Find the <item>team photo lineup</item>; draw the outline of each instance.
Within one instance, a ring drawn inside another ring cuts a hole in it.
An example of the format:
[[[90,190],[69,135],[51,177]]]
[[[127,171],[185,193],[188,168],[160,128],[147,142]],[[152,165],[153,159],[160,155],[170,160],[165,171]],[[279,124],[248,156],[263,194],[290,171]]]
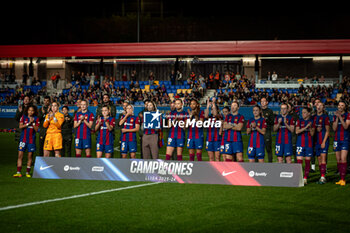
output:
[[[43,106],[39,108],[33,104],[30,96],[25,96],[16,113],[16,119],[19,123],[18,136],[18,152],[17,171],[12,177],[22,177],[22,167],[26,167],[25,177],[31,177],[34,154],[46,157],[52,156],[59,157],[94,157],[101,158],[160,159],[160,149],[165,147],[165,160],[184,160],[184,148],[187,148],[190,161],[250,162],[273,162],[273,154],[277,157],[277,163],[297,163],[303,166],[304,185],[308,183],[309,172],[315,170],[315,159],[318,166],[319,177],[318,184],[326,183],[328,153],[330,144],[330,139],[334,132],[333,148],[337,164],[337,168],[340,178],[337,184],[342,186],[346,185],[347,160],[349,145],[349,136],[350,115],[345,101],[340,100],[333,118],[329,117],[325,109],[325,104],[318,99],[306,107],[300,107],[301,115],[293,114],[293,106],[287,102],[281,103],[279,114],[275,114],[268,106],[269,102],[266,97],[261,98],[259,103],[252,108],[252,119],[246,119],[239,113],[240,105],[238,101],[234,100],[227,106],[220,108],[215,97],[208,98],[203,109],[197,99],[193,98],[187,101],[189,108],[185,112],[184,99],[178,98],[171,102],[169,111],[159,116],[161,123],[166,122],[171,126],[150,129],[145,127],[144,120],[144,114],[157,112],[156,102],[145,100],[144,109],[138,115],[134,114],[134,106],[126,101],[122,103],[123,112],[117,116],[115,106],[108,94],[103,94],[103,103],[99,105],[95,113],[88,111],[88,101],[80,100],[76,103],[77,109],[71,117],[68,106],[61,107],[58,102],[51,101],[50,95],[45,97]],[[247,146],[242,139],[242,135],[248,135]],[[212,124],[200,124],[208,120]],[[96,151],[96,155],[92,155],[92,147]],[[27,164],[22,163],[27,156]],[[75,153],[72,153],[72,143],[74,148]],[[167,135],[165,129],[169,127]],[[209,158],[202,158],[207,154]]]

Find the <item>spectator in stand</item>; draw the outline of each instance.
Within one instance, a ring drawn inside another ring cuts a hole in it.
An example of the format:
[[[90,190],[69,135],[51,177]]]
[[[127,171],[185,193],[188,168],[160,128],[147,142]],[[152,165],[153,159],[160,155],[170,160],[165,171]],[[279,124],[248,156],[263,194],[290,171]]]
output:
[[[88,72],[85,77],[85,81],[86,79],[85,84],[86,85],[90,85],[90,82],[91,78]]]
[[[192,81],[193,82],[197,81],[196,80],[196,74],[192,71],[189,77]]]
[[[182,85],[183,81],[183,76],[181,72],[179,71],[181,70],[177,70],[176,79],[177,82],[176,85]]]
[[[77,81],[77,74],[74,73],[76,72],[72,71],[71,74],[71,81]]]
[[[240,73],[238,71],[235,76],[236,80],[238,80],[239,81],[242,77]]]
[[[220,81],[220,72],[217,70],[215,74],[214,80],[215,79],[214,89],[217,89],[219,87]]]
[[[225,77],[224,78],[227,83],[229,83],[231,79],[230,75],[228,71],[225,72]]]
[[[209,77],[209,85],[208,85],[210,89],[214,89],[214,77],[213,73],[210,73],[208,77]]]
[[[174,86],[176,82],[176,75],[174,70],[172,70],[169,76],[171,83],[172,86]]]
[[[26,85],[28,77],[28,76],[27,72],[24,72],[22,76],[22,82],[25,86]]]
[[[90,86],[94,86],[96,77],[93,71],[90,76]]]
[[[127,77],[126,73],[123,73],[122,76],[122,81],[127,81]]]
[[[131,73],[131,80],[135,82],[136,80],[137,82],[137,74],[136,70],[133,70]]]
[[[34,77],[32,84],[32,85],[39,86],[41,85],[41,83],[37,77]]]
[[[273,73],[271,77],[273,79],[271,80],[275,82],[276,81],[277,81],[278,76],[276,72],[274,70]]]
[[[51,75],[51,80],[54,88],[57,89],[57,81],[56,83],[57,76],[54,74]]]
[[[272,72],[268,71],[267,76],[267,80],[270,81],[271,81],[272,78],[271,73]]]
[[[149,83],[149,85],[153,85],[155,78],[154,74],[151,70],[148,77]]]

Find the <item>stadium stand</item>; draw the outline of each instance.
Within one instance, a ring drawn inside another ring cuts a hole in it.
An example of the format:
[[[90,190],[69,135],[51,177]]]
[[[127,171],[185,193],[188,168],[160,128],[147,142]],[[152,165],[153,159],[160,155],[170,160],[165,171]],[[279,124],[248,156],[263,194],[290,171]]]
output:
[[[0,87],[0,105],[16,105],[24,95],[32,95],[34,100],[37,104],[41,104],[42,100],[42,96],[50,95],[62,104],[74,105],[77,100],[83,98],[89,100],[90,105],[96,105],[100,102],[103,93],[108,93],[115,104],[119,104],[123,101],[126,100],[135,105],[143,105],[144,99],[152,99],[159,105],[167,105],[175,98],[184,98],[187,105],[186,99],[195,98],[202,100],[201,103],[205,103],[209,93],[209,97],[214,96],[217,98],[220,105],[226,105],[234,99],[237,99],[241,105],[253,105],[257,103],[260,98],[264,96],[268,97],[270,106],[276,106],[280,103],[287,100],[295,105],[304,105],[318,98],[327,105],[332,105],[337,101],[341,99],[349,100],[348,92],[346,87],[350,85],[350,79],[345,75],[341,83],[324,81],[320,82],[312,82],[298,81],[283,82],[278,85],[273,86],[269,81],[261,80],[256,84],[252,78],[248,78],[243,74],[238,77],[231,73],[230,80],[225,80],[223,75],[215,83],[207,77],[199,79],[190,77],[182,82],[174,85],[168,80],[136,81],[123,81],[107,76],[104,79],[101,85],[99,81],[89,82],[82,82],[80,78],[75,81],[67,82],[62,90],[56,90],[56,92],[49,92],[53,87],[49,85],[51,81],[43,81],[35,83],[35,85],[25,85],[18,83],[12,83],[7,85],[2,83]],[[288,83],[293,84],[289,88]],[[98,76],[95,80],[100,80]]]

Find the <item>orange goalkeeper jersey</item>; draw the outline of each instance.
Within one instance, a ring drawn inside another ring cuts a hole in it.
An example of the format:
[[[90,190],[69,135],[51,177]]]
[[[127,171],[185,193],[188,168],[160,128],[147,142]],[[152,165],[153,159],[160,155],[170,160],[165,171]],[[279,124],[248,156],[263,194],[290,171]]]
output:
[[[49,134],[57,133],[61,133],[61,127],[64,121],[64,115],[62,113],[58,112],[53,116],[57,119],[57,122],[55,122],[54,118],[49,119],[49,115],[46,115],[45,122],[44,120],[43,126],[46,128],[48,128],[46,133]]]

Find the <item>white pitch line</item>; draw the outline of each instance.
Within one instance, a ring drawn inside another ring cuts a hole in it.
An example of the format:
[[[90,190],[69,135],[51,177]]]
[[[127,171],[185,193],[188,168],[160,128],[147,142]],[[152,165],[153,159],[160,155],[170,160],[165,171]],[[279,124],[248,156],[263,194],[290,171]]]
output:
[[[27,203],[16,205],[1,207],[0,206],[0,211],[8,210],[13,209],[24,207],[48,203],[53,202],[62,201],[72,199],[80,198],[90,196],[107,193],[112,192],[120,191],[130,189],[138,188],[152,185],[159,184],[159,183],[155,182],[157,183],[149,183],[131,186],[118,188],[114,189],[105,190],[94,192],[87,193],[78,195],[68,196],[69,197],[58,198],[40,201]]]

